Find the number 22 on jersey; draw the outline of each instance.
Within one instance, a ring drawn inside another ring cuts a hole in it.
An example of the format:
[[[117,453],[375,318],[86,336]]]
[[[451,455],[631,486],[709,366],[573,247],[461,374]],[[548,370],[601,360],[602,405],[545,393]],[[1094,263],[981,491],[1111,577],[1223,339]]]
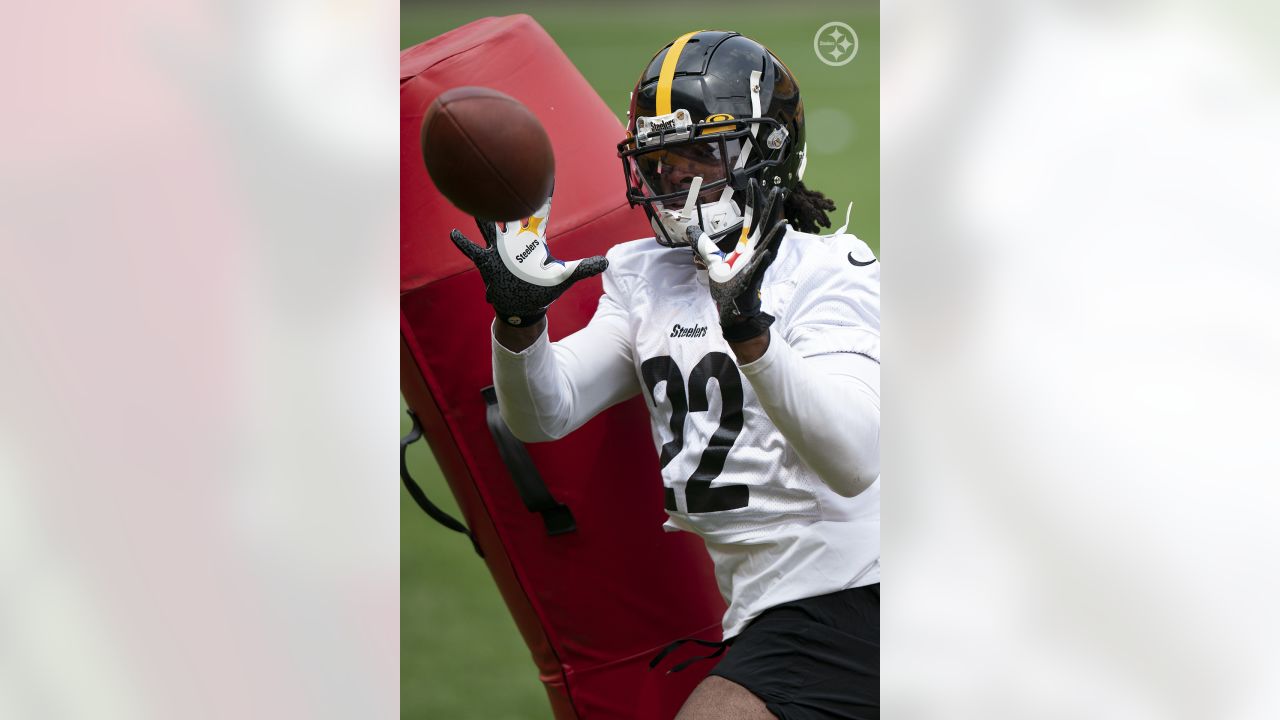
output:
[[[696,469],[687,481],[685,495],[688,514],[726,511],[747,507],[749,499],[749,487],[741,484],[724,485],[712,488],[712,483],[723,471],[729,452],[743,427],[743,390],[741,377],[733,360],[724,352],[711,352],[704,356],[689,374],[687,392],[685,380],[679,367],[671,356],[657,356],[644,361],[640,367],[640,373],[655,411],[658,407],[655,392],[659,384],[665,384],[665,393],[672,409],[669,425],[672,437],[660,450],[660,466],[664,468],[683,451],[696,452],[693,448],[684,448],[685,425],[689,412],[705,412],[709,410],[708,389],[711,378],[717,379],[721,398],[721,414],[717,428],[702,451]],[[668,511],[678,511],[675,490],[668,486],[665,490],[665,506]]]

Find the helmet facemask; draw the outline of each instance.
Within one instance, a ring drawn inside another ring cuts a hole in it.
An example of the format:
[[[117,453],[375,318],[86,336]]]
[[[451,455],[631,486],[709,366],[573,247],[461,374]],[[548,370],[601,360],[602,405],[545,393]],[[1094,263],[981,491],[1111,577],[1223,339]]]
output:
[[[734,196],[744,197],[746,181],[765,168],[780,164],[789,140],[785,127],[771,118],[728,119],[694,123],[684,109],[666,115],[634,118],[634,130],[618,147],[623,163],[629,204],[643,205],[660,244],[673,247],[687,245],[686,229],[695,223],[716,242],[739,231],[742,225],[743,206]],[[764,159],[755,149],[758,136],[766,137]]]

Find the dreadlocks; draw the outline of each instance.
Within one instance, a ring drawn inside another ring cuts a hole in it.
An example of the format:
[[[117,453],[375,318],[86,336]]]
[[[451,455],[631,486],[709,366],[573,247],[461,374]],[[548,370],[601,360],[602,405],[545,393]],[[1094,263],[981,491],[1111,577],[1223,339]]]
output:
[[[784,214],[789,224],[800,232],[817,233],[820,227],[831,228],[831,222],[826,213],[836,210],[836,204],[821,192],[808,190],[802,182],[798,182],[794,189],[788,192],[784,200]]]

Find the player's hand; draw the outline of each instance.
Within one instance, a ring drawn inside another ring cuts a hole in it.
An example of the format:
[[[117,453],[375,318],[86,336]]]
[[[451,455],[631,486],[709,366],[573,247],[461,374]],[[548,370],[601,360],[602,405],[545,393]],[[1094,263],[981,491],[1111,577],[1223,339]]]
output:
[[[718,308],[724,337],[731,342],[740,342],[758,337],[766,332],[774,318],[761,310],[760,290],[766,268],[772,263],[786,230],[787,222],[783,215],[783,190],[775,186],[766,190],[762,182],[753,178],[749,185],[749,201],[744,215],[742,236],[737,245],[728,253],[721,251],[697,225],[690,226],[687,231],[689,240],[708,271],[711,295]]]
[[[498,318],[508,325],[521,328],[533,325],[543,318],[549,305],[577,281],[599,274],[607,268],[607,258],[600,256],[565,262],[552,257],[546,238],[551,199],[532,216],[520,222],[508,222],[501,228],[495,223],[477,220],[477,226],[485,242],[485,247],[478,246],[457,229],[451,231],[451,240],[479,269],[486,287],[486,299],[495,309]]]

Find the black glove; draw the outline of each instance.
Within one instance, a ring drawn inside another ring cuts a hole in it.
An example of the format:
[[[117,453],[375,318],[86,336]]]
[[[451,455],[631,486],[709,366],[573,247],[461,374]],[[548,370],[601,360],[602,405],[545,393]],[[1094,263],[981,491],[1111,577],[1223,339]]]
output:
[[[512,326],[523,327],[533,325],[543,318],[549,305],[579,280],[599,274],[607,268],[608,262],[604,256],[596,256],[576,261],[564,262],[553,258],[546,240],[547,225],[551,201],[549,197],[547,202],[531,217],[522,222],[507,222],[501,233],[494,223],[477,220],[477,226],[486,244],[482,249],[455,228],[451,233],[451,241],[478,267],[486,287],[486,299],[495,309],[498,319]]]
[[[748,185],[749,202],[744,218],[745,237],[728,253],[721,251],[699,227],[694,225],[687,230],[688,238],[708,270],[710,291],[719,311],[723,336],[730,342],[747,341],[765,333],[775,319],[761,309],[760,291],[765,271],[774,259],[787,227],[783,212],[784,191],[776,186],[766,190],[761,180],[752,179]]]

